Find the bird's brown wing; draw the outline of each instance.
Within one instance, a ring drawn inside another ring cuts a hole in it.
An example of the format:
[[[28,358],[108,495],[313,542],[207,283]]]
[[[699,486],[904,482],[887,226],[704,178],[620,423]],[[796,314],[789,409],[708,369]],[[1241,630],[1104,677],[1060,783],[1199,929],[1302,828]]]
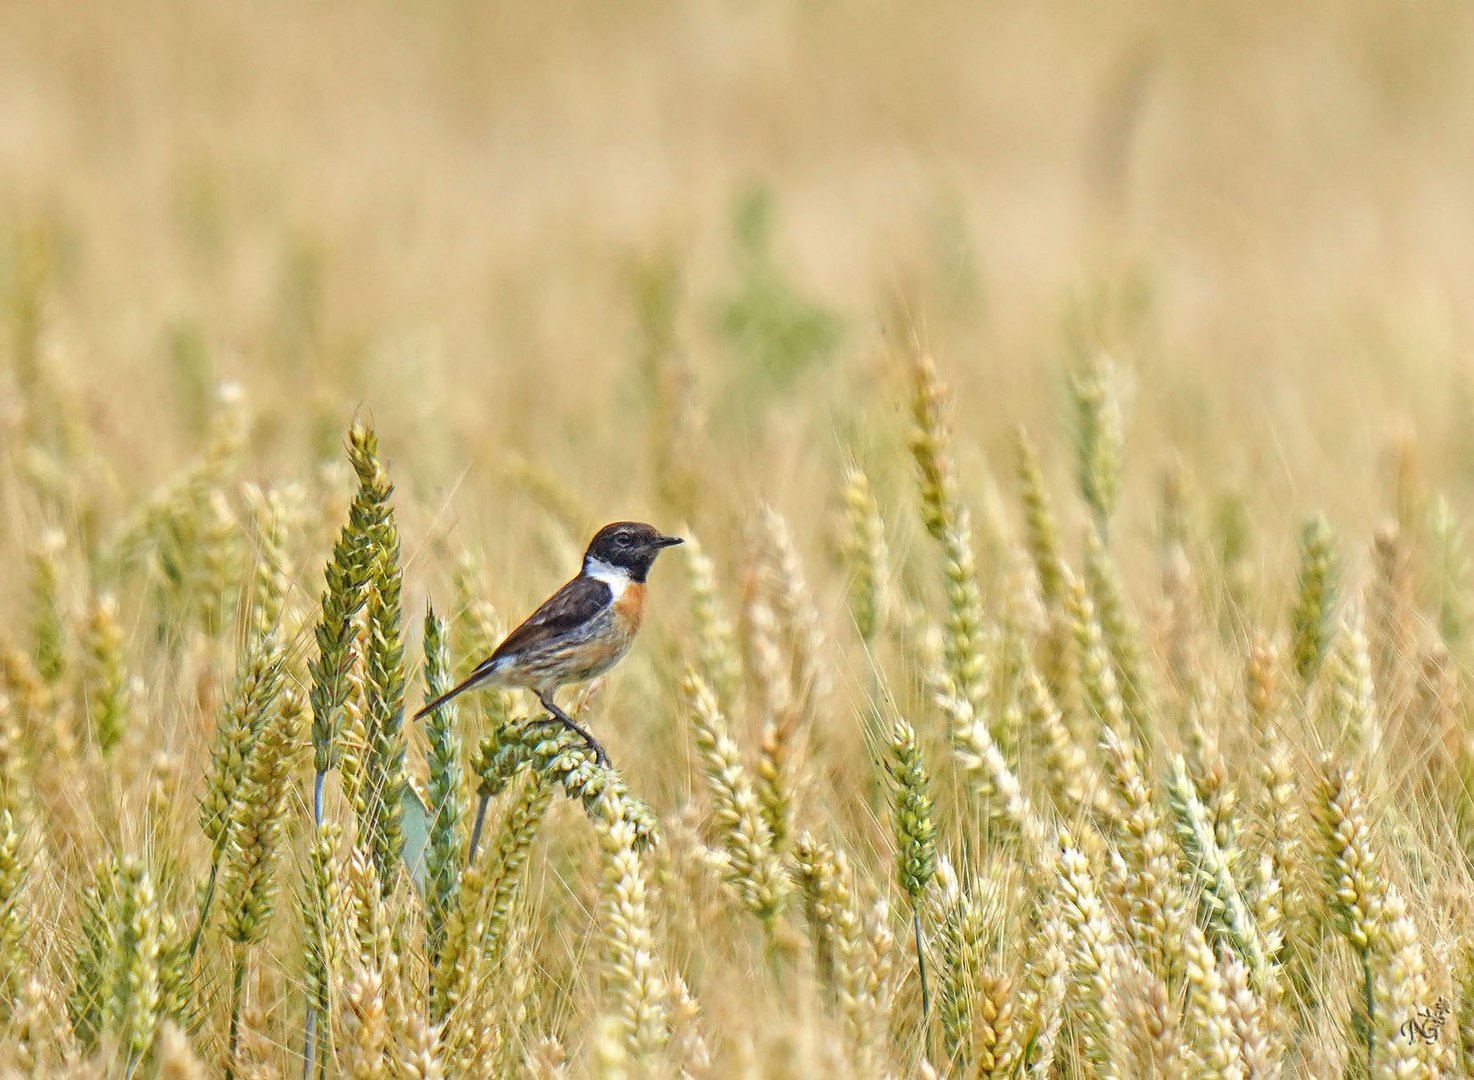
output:
[[[565,584],[507,636],[481,667],[488,668],[503,657],[516,655],[545,640],[572,632],[595,617],[612,603],[612,591],[606,583],[594,578],[579,576]]]
[[[579,627],[593,619],[612,603],[613,595],[608,585],[596,579],[579,576],[565,584],[507,636],[489,657],[484,660],[460,684],[426,704],[415,714],[418,719],[487,679],[496,671],[498,661],[506,657],[512,657],[547,640],[575,632]]]

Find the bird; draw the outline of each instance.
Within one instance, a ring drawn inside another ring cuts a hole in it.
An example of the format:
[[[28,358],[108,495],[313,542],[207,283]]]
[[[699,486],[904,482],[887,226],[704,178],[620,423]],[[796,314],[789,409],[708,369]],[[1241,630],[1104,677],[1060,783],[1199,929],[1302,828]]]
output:
[[[587,547],[580,572],[549,597],[457,685],[424,705],[415,715],[416,721],[469,690],[491,687],[530,689],[555,721],[582,737],[600,765],[608,767],[609,759],[600,742],[555,703],[555,695],[560,687],[593,679],[607,672],[627,653],[643,620],[647,576],[661,550],[684,542],[643,522],[617,521],[598,530]]]

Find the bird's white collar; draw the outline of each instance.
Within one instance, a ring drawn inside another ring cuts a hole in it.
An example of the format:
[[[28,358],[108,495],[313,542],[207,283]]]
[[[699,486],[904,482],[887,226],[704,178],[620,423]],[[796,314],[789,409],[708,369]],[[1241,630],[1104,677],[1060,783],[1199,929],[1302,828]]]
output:
[[[604,582],[610,589],[614,600],[618,600],[633,580],[627,569],[612,565],[596,558],[586,558],[583,572],[585,576]]]

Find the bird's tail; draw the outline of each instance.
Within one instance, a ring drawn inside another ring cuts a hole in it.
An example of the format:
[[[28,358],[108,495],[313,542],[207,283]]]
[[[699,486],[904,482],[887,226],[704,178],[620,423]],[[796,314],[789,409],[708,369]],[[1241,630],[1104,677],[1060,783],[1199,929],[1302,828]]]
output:
[[[419,709],[414,716],[414,720],[419,720],[465,692],[474,688],[485,681],[490,672],[483,665],[474,671],[466,679],[456,686],[434,698]]]

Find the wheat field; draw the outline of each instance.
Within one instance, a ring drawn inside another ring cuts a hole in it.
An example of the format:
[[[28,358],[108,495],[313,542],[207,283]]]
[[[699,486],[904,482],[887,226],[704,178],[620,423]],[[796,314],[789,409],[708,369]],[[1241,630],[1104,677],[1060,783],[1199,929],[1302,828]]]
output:
[[[9,1077],[492,1077],[1455,1078],[1474,1075],[1474,579],[1466,523],[1474,507],[1474,194],[1474,15],[1460,3],[1096,4],[505,4],[66,2],[0,5],[0,831],[0,1074]],[[410,721],[571,573],[595,528],[630,517],[687,538],[654,568],[641,639],[618,668],[561,700],[609,749],[607,769],[521,692],[483,691]]]

